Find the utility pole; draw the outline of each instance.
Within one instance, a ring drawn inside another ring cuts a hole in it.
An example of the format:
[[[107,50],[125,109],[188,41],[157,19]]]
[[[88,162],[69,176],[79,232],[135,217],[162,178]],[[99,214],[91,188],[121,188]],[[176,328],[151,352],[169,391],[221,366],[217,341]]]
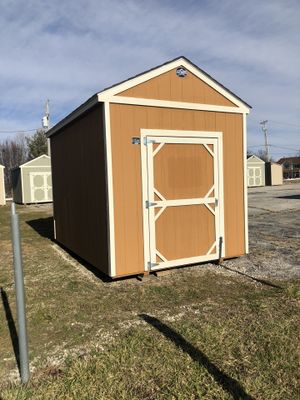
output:
[[[269,120],[264,120],[260,122],[260,125],[262,125],[262,131],[264,132],[265,144],[265,150],[266,156],[268,163],[270,160],[270,154],[269,150],[268,135],[268,131],[266,125],[268,121]]]
[[[45,105],[45,113],[42,119],[42,125],[46,132],[49,130],[50,126],[50,114],[49,99],[47,99]],[[50,144],[50,140],[48,139],[47,138],[48,152],[48,156],[51,156]]]

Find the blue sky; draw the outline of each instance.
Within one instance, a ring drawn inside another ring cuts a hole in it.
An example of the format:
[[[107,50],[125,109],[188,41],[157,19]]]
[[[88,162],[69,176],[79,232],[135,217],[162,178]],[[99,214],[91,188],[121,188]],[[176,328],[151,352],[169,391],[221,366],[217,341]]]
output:
[[[284,155],[294,155],[300,148],[300,2],[296,0],[242,2],[234,0],[215,1],[119,0],[54,0],[50,2],[11,0],[3,0],[1,4],[0,23],[0,46],[1,50],[0,67],[0,140],[14,135],[13,131],[40,128],[45,100],[50,99],[52,125],[93,94],[101,89],[180,55],[184,55],[251,105],[253,109],[248,118],[248,145],[251,150],[258,150],[254,146],[263,144],[263,136],[259,123],[263,118],[269,120],[268,124],[272,155],[276,159]]]

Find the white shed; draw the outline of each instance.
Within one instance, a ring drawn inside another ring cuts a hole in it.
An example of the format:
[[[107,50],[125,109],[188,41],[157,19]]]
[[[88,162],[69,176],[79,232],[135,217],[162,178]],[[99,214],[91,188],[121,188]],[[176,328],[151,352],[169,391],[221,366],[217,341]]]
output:
[[[248,187],[252,187],[265,186],[265,162],[261,159],[255,155],[251,155],[247,160],[247,171],[248,183]]]
[[[265,178],[266,184],[267,186],[282,185],[283,183],[283,169],[281,164],[270,162],[266,162],[265,167]]]
[[[12,176],[13,198],[14,202],[21,204],[41,203],[52,202],[52,186],[51,163],[50,157],[46,155],[42,155],[12,170]]]
[[[5,193],[4,174],[4,166],[0,165],[0,205],[4,205],[6,204]]]

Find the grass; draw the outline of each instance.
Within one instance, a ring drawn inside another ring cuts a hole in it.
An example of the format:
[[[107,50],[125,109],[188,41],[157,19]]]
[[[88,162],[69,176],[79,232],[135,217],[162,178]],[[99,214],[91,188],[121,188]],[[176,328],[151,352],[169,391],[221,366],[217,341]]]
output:
[[[298,387],[299,377],[299,280],[273,281],[274,286],[263,284],[225,269],[211,265],[174,270],[170,275],[158,277],[151,276],[141,282],[135,279],[108,282],[95,275],[65,253],[51,241],[51,209],[44,207],[18,207],[21,223],[27,305],[29,344],[32,375],[29,385],[19,386],[13,343],[16,339],[15,327],[16,322],[8,207],[3,207],[0,212],[1,254],[0,254],[2,298],[3,305],[0,309],[0,329],[2,362],[0,366],[0,391],[2,399],[187,399],[298,399],[300,395]]]

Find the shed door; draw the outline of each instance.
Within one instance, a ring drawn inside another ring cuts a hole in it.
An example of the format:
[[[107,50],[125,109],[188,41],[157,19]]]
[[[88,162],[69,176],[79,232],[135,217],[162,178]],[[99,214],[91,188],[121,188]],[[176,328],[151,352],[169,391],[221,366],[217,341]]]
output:
[[[261,167],[248,167],[248,186],[262,186],[262,171]]]
[[[147,187],[146,214],[148,218],[149,244],[149,254],[148,269],[156,269],[210,260],[219,258],[220,221],[219,208],[220,197],[219,182],[218,139],[212,138],[152,137],[146,137],[147,151]]]
[[[45,202],[52,201],[52,180],[51,173],[49,172],[31,172],[30,175],[30,182],[31,198],[31,202]]]

